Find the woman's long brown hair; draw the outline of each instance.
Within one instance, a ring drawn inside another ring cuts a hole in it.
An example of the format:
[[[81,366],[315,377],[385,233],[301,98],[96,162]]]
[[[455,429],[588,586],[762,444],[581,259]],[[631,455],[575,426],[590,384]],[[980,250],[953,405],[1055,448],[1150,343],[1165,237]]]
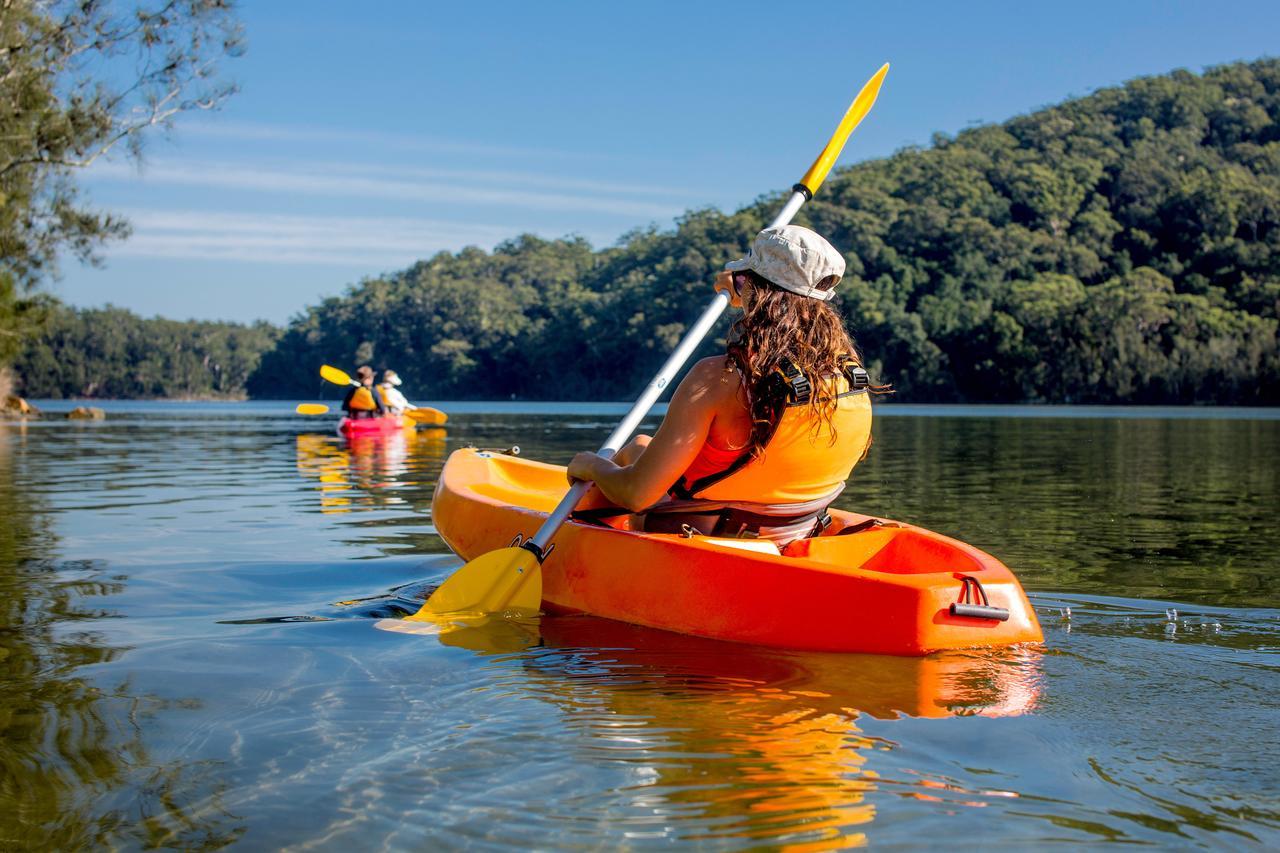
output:
[[[786,371],[792,363],[804,374],[812,390],[808,403],[816,434],[826,424],[833,446],[836,438],[833,420],[837,408],[838,382],[850,360],[861,366],[861,359],[839,316],[829,302],[800,295],[776,287],[750,270],[734,272],[734,286],[741,295],[744,311],[731,328],[727,354],[728,363],[741,373],[752,418],[751,453],[760,457],[786,404],[763,391],[769,378],[779,367]],[[837,279],[831,277],[817,286],[823,289],[833,287]],[[875,390],[888,390],[878,385]]]

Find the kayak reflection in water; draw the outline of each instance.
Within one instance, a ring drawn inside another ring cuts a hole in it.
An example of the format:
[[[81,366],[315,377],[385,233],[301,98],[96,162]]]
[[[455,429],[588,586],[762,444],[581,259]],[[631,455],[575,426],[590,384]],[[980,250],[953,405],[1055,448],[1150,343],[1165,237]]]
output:
[[[395,371],[389,369],[384,371],[383,381],[377,388],[383,401],[392,414],[401,414],[416,407],[412,405],[398,388],[403,382]]]
[[[351,387],[343,400],[342,407],[349,419],[357,419],[379,417],[385,414],[387,410],[379,394],[374,393],[374,371],[368,365],[358,367],[356,371],[356,377],[361,385]]]
[[[715,290],[728,293],[731,305],[743,311],[732,327],[726,354],[697,362],[675,391],[662,424],[654,436],[638,435],[609,460],[594,453],[578,453],[567,467],[571,478],[592,480],[595,485],[582,502],[577,517],[583,520],[633,512],[630,529],[671,533],[695,531],[707,536],[768,538],[780,545],[821,532],[826,523],[826,511],[870,446],[872,413],[868,394],[888,392],[888,387],[871,385],[858,353],[830,301],[845,269],[845,259],[828,241],[808,228],[792,225],[760,231],[746,257],[728,264],[715,280]]]

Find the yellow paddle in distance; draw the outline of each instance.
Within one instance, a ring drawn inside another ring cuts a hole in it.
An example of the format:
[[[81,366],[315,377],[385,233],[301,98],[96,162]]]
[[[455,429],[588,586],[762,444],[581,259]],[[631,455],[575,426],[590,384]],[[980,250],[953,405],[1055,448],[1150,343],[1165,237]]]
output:
[[[329,405],[305,403],[296,405],[295,412],[304,415],[320,415],[328,413],[330,409]]]
[[[577,481],[533,536],[521,543],[518,536],[512,546],[483,554],[456,570],[429,598],[417,613],[407,618],[420,621],[440,621],[451,614],[488,613],[510,611],[530,612],[540,610],[542,594],[541,564],[549,552],[548,544],[589,488],[590,482]],[[789,223],[800,208],[821,186],[849,137],[874,104],[888,69],[887,62],[861,88],[836,130],[768,228],[779,228]],[[598,453],[608,459],[623,445],[729,304],[729,295],[717,291],[709,306],[695,323]]]
[[[322,365],[320,368],[320,374],[323,379],[332,383],[343,386],[352,385],[361,385],[347,373],[335,367],[328,365]]]
[[[440,410],[429,407],[416,407],[406,410],[403,414],[419,424],[434,426],[444,425],[448,419],[447,414]]]
[[[437,426],[445,424],[448,419],[447,414],[437,409],[429,407],[415,407],[403,413],[419,424]],[[359,382],[355,380],[347,373],[335,367],[328,365],[321,365],[320,374],[323,379],[332,383],[344,386],[351,385],[360,386]]]

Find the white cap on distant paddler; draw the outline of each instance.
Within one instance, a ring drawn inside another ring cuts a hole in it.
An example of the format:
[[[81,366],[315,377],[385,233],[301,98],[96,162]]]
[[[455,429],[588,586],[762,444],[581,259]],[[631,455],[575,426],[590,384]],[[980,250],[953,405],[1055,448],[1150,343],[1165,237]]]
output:
[[[830,243],[817,233],[802,226],[789,225],[778,228],[762,230],[756,237],[746,257],[726,264],[725,269],[731,271],[751,270],[778,287],[801,295],[822,300],[830,300],[834,295],[834,288],[844,274],[846,266],[844,258]]]

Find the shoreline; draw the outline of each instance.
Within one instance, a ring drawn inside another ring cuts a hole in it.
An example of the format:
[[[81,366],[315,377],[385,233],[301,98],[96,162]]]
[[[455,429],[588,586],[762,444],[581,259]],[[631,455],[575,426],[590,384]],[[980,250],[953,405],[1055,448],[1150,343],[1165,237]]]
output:
[[[876,413],[880,418],[945,417],[1067,419],[1280,420],[1280,407],[1170,405],[1014,404],[913,403],[877,404]],[[338,418],[337,399],[315,400],[141,399],[30,399],[32,405],[55,416],[78,406],[91,405],[109,413],[147,415],[180,415],[185,411],[193,413],[285,417],[316,422]],[[444,400],[422,399],[417,403],[443,410],[450,415],[498,415],[588,416],[615,419],[627,414],[632,404],[627,401]],[[331,406],[331,412],[321,416],[301,416],[293,411],[298,402],[321,402]],[[665,414],[667,403],[657,403],[646,417],[652,418]]]
[[[995,408],[1014,407],[1037,408],[1165,409],[1280,410],[1280,405],[1171,403],[1075,403],[1053,402],[917,402],[888,399],[876,399],[876,407],[924,407]],[[334,406],[336,401],[327,399],[226,397],[208,396],[182,396],[178,397],[68,397],[56,398],[24,397],[31,405],[56,404],[92,405],[97,403],[118,404],[240,403],[262,405],[293,405],[303,402],[319,402]],[[632,399],[606,400],[557,400],[530,398],[503,399],[487,398],[441,400],[432,405],[493,406],[530,405],[598,406],[631,405]]]

